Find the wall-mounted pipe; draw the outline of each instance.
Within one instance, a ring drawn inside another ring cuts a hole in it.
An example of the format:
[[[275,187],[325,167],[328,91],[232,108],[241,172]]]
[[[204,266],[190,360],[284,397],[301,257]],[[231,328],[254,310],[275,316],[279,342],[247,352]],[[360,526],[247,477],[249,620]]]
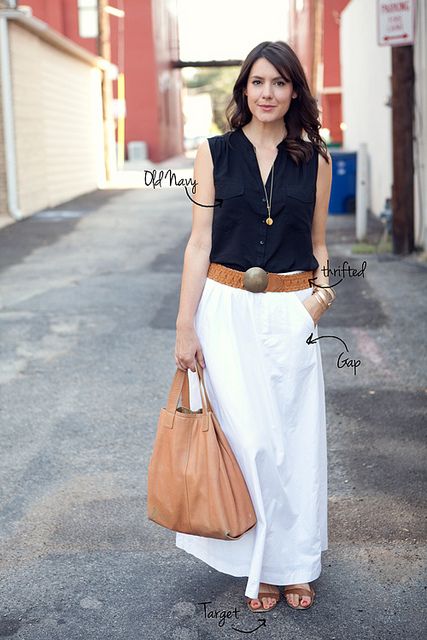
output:
[[[20,220],[24,217],[19,207],[15,139],[15,135],[12,86],[9,47],[8,18],[0,13],[0,62],[1,94],[3,119],[6,173],[8,213],[16,220]]]

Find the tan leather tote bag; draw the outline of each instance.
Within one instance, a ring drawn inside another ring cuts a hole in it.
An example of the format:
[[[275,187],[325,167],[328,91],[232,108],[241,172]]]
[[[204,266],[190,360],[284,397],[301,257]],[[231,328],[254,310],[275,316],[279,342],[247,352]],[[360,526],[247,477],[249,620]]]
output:
[[[203,378],[203,368],[196,363],[203,409],[190,410],[188,374],[177,367],[170,391],[166,408],[161,408],[154,445],[148,468],[148,489],[147,506],[148,518],[154,522],[173,531],[227,540],[236,540],[257,524],[256,516],[250,495],[239,465],[211,407]],[[178,400],[182,394],[182,405],[178,407]]]

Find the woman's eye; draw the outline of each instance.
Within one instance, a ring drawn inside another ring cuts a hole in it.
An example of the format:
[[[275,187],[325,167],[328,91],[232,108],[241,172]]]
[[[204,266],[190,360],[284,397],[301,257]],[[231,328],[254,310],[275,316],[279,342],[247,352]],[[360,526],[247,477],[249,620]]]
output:
[[[277,84],[281,85],[282,87],[285,83],[285,81],[281,80],[276,82],[278,83]],[[252,83],[253,84],[260,82],[259,80],[253,80]]]

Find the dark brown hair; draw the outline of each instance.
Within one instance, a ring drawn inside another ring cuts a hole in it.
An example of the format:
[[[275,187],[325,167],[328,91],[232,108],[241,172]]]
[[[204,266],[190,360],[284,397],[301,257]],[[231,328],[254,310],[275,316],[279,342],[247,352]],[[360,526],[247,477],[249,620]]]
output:
[[[226,117],[231,130],[242,127],[253,119],[247,103],[247,98],[244,94],[252,66],[257,59],[262,58],[267,59],[287,81],[292,81],[293,87],[297,94],[296,98],[291,100],[290,106],[284,117],[287,133],[285,140],[286,149],[294,161],[299,164],[303,161],[307,162],[313,155],[313,145],[328,162],[326,143],[320,135],[319,130],[321,126],[317,102],[311,93],[304,70],[297,56],[291,47],[283,41],[263,41],[250,51],[243,63],[238,77],[233,88],[233,95],[226,109]],[[311,144],[301,138],[304,130],[312,144]]]

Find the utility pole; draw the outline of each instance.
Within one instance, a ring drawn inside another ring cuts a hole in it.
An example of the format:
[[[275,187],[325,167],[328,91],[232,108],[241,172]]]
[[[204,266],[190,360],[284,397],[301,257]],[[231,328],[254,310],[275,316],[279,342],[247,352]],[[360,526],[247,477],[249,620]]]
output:
[[[109,146],[110,140],[110,110],[112,102],[112,90],[111,79],[109,78],[107,70],[103,70],[102,83],[103,126],[104,134],[104,158],[106,177],[107,181],[111,179],[110,154],[110,150]],[[108,4],[107,0],[97,0],[98,16],[98,26],[97,49],[98,55],[110,62],[111,58],[110,27],[109,20],[109,15],[105,10]]]
[[[414,99],[414,79],[413,46],[392,46],[392,122],[393,156],[392,216],[392,228],[393,254],[408,254],[414,251],[414,176],[413,143]]]

